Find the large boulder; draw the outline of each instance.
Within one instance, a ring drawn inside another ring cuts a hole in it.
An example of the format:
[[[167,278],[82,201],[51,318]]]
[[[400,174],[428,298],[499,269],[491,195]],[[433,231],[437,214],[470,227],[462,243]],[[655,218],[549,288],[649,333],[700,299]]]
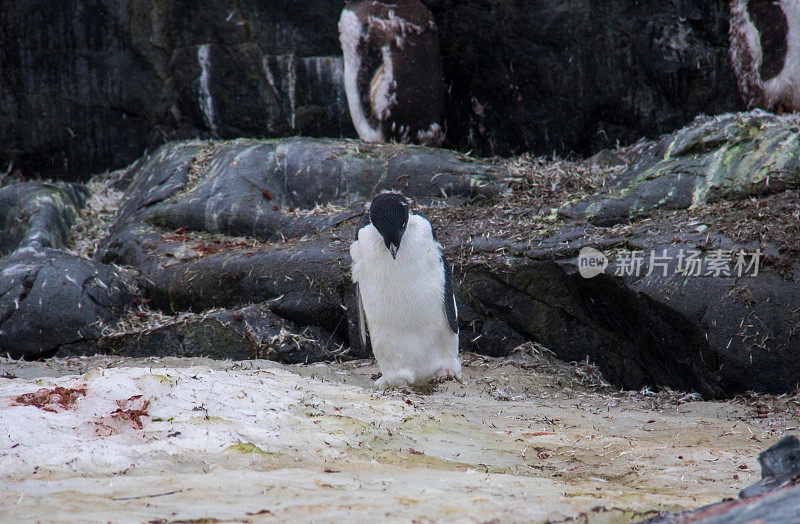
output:
[[[84,205],[88,195],[85,186],[63,183],[27,182],[0,187],[0,256],[7,254],[19,248],[66,248],[69,232],[76,219],[79,209]]]
[[[342,85],[342,62],[336,24],[344,2],[275,0],[270,2],[203,0],[135,1],[73,0],[52,4],[11,0],[0,11],[0,129],[0,169],[11,163],[25,174],[80,180],[95,172],[122,167],[148,150],[170,140],[197,137],[279,136],[294,135],[354,137]],[[575,0],[543,1],[427,0],[439,26],[445,80],[449,94],[446,101],[447,137],[452,147],[482,155],[587,151],[674,130],[701,112],[714,114],[741,106],[727,55],[728,5],[723,1],[642,2]]]
[[[397,145],[365,145],[359,142],[298,139],[275,141],[195,142],[168,145],[130,170],[129,198],[98,252],[99,260],[130,265],[140,272],[139,284],[151,306],[170,314],[261,304],[292,325],[320,328],[334,344],[349,345],[353,355],[367,354],[354,337],[355,311],[349,275],[348,247],[361,213],[361,202],[380,188],[397,187],[418,198],[421,212],[430,218],[451,261],[460,315],[462,349],[503,356],[524,341],[538,341],[565,360],[592,360],[616,386],[633,389],[658,386],[697,392],[712,399],[749,391],[785,392],[796,388],[800,374],[799,286],[800,264],[795,132],[791,119],[755,113],[698,121],[658,143],[638,145],[630,151],[600,155],[607,159],[629,160],[630,168],[596,166],[597,159],[562,166],[537,160],[528,171],[514,172],[439,150]],[[551,210],[588,209],[599,199],[603,202],[639,199],[613,209],[612,219],[596,221],[597,214],[555,212]],[[593,278],[585,278],[584,249],[592,247],[608,267]],[[699,197],[680,205],[659,205],[682,191]],[[691,168],[691,185],[687,190],[674,170]],[[600,197],[588,189],[592,175],[607,187]],[[651,200],[636,196],[649,183]],[[502,180],[516,185],[512,193],[503,192]],[[547,179],[543,169],[562,177]],[[564,168],[579,173],[570,179]],[[513,171],[522,161],[506,164]],[[447,200],[431,200],[445,192]],[[312,358],[328,358],[320,350]]]
[[[691,125],[663,138],[646,149],[639,159],[611,184],[608,194],[596,195],[562,207],[559,211],[563,216],[583,218],[597,224],[610,225],[651,214],[656,210],[684,209],[709,203],[773,194],[800,187],[800,118],[792,114],[782,117],[757,111],[749,113],[737,113],[711,117],[699,117]]]
[[[264,241],[275,241],[328,230],[363,211],[363,202],[382,189],[401,189],[410,196],[429,199],[444,196],[488,198],[504,188],[502,169],[446,150],[421,147],[370,144],[359,141],[294,138],[281,140],[240,140],[229,142],[191,142],[170,144],[161,148],[130,171],[131,184],[127,191],[127,199],[109,236],[101,246],[101,260],[140,265],[145,251],[154,249],[157,244],[174,244],[174,240],[162,237],[163,233],[197,231],[251,237]],[[329,205],[327,212],[317,206]]]
[[[123,275],[112,267],[75,256],[59,250],[24,248],[0,259],[0,352],[15,358],[38,358],[50,356],[70,344],[85,344],[99,339],[104,325],[115,324],[132,302],[134,293]]]

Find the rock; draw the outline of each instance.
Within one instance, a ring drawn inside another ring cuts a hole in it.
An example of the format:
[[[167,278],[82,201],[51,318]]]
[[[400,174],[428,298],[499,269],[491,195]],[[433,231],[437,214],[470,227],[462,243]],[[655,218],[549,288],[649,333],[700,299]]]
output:
[[[541,154],[577,152],[584,155],[600,149],[666,133],[687,124],[699,113],[714,114],[743,109],[728,55],[729,4],[721,1],[644,2],[594,2],[590,0],[561,0],[554,2],[465,1],[433,0],[428,2],[439,25],[445,78],[449,93],[446,108],[448,146],[473,150],[479,155],[510,155],[531,151]]]
[[[170,321],[162,325],[105,334],[100,340],[89,343],[68,344],[60,347],[56,356],[60,357],[78,354],[106,353],[128,357],[155,356],[206,357],[224,360],[270,359],[290,364],[314,362],[333,359],[345,353],[342,347],[334,345],[332,335],[320,329],[302,328],[277,316],[263,305],[227,310],[215,310],[202,315],[184,315],[178,320]]]
[[[578,225],[564,225],[549,237],[530,244],[507,245],[503,256],[490,248],[474,249],[456,275],[460,312],[465,302],[485,316],[505,324],[524,339],[537,341],[566,361],[592,360],[611,383],[629,390],[656,385],[700,393],[707,398],[723,398],[750,390],[780,393],[794,390],[799,375],[800,339],[793,312],[800,308],[800,295],[794,279],[780,276],[779,247],[763,243],[761,266],[755,277],[752,268],[740,277],[734,269],[739,249],[751,254],[759,248],[758,244],[739,243],[713,229],[698,230],[692,216],[670,216],[629,225],[623,233]],[[589,246],[607,253],[611,263],[605,273],[587,280],[579,274],[579,250]],[[680,256],[696,255],[703,273],[695,276],[677,272]],[[622,255],[636,249],[642,265],[636,274],[623,274]],[[720,256],[725,258],[727,274],[705,274]],[[462,341],[482,334],[465,326]],[[665,268],[651,263],[650,255],[667,259]],[[766,266],[767,253],[775,258],[777,269]],[[745,256],[745,264],[753,263],[752,255]],[[444,238],[446,246],[457,242]],[[514,347],[511,339],[506,351]]]
[[[87,260],[53,249],[27,249],[18,250],[0,259],[0,352],[15,358],[33,359],[50,356],[66,345],[100,339],[101,324],[114,324],[133,300],[133,292],[121,274],[109,266]]]
[[[303,135],[355,137],[345,103],[337,23],[343,3],[323,0],[255,2],[227,2],[70,0],[57,6],[16,0],[5,3],[0,16],[0,64],[0,130],[0,170],[12,163],[25,174],[72,180],[84,179],[90,174],[123,167],[146,152],[170,140],[200,137]],[[555,3],[470,0],[463,2],[428,0],[439,27],[445,83],[449,90],[445,110],[449,146],[485,156],[533,151],[541,153],[584,153],[674,130],[701,112],[712,114],[741,108],[727,54],[728,8],[723,2],[610,2],[560,0]]]
[[[108,236],[101,244],[97,256],[102,262],[132,265],[140,273],[139,284],[151,306],[171,313],[186,311],[202,312],[214,308],[239,308],[253,303],[269,305],[270,311],[300,328],[287,328],[298,334],[304,325],[323,328],[330,343],[346,345],[355,326],[346,313],[354,307],[349,277],[348,250],[353,228],[363,211],[363,202],[381,189],[402,188],[407,195],[424,201],[447,194],[453,200],[471,198],[488,199],[505,188],[506,170],[444,150],[413,146],[368,144],[363,142],[295,138],[282,140],[241,140],[229,142],[187,142],[166,145],[131,169],[127,197]],[[326,345],[304,355],[280,356],[284,360],[331,358]],[[252,342],[243,341],[245,349],[230,349],[231,355],[253,354]],[[350,347],[351,356],[369,355],[368,348]],[[162,331],[152,336],[166,337]]]
[[[683,209],[708,203],[779,193],[787,189],[800,187],[800,120],[794,114],[782,117],[757,111],[712,117],[700,117],[692,124],[660,140],[610,186],[611,193],[593,196],[560,208],[558,213],[566,217],[588,219],[592,224],[613,225],[633,218],[647,216],[659,209]]]
[[[800,478],[800,441],[795,435],[787,435],[778,442],[760,454],[758,459],[762,469],[762,480],[757,483],[742,490],[739,495],[740,500],[758,496],[792,483]]]
[[[164,146],[132,170],[128,198],[111,233],[100,248],[101,260],[139,266],[146,250],[153,250],[161,237],[157,230],[205,231],[230,235],[244,235],[267,241],[292,238],[329,229],[361,212],[361,202],[383,189],[400,188],[410,197],[429,198],[445,195],[486,198],[503,189],[503,170],[445,150],[409,146],[368,144],[363,142],[294,138],[274,141],[190,142]],[[356,206],[355,212],[340,207],[338,213],[313,212],[314,208],[328,204]]]
[[[548,216],[546,205],[537,219],[519,224],[502,218],[509,211],[536,204],[524,200],[496,206],[488,221],[442,234],[444,245],[457,245],[467,234],[472,236],[468,256],[461,250],[448,253],[461,266],[456,270],[458,298],[478,314],[464,329],[470,339],[480,336],[480,319],[491,319],[504,324],[523,339],[537,341],[567,361],[588,359],[597,364],[609,381],[622,388],[635,389],[656,384],[720,399],[749,390],[783,393],[795,390],[800,374],[800,333],[798,329],[800,252],[800,231],[797,217],[800,170],[798,145],[800,132],[795,119],[757,112],[702,119],[657,143],[641,145],[631,167],[619,175],[604,176],[606,191],[558,207],[558,214]],[[588,280],[580,275],[581,249],[592,247],[608,266],[603,274]],[[453,213],[443,223],[456,219]]]
[[[432,222],[454,268],[454,282],[460,315],[461,349],[497,356],[505,355],[525,341],[536,341],[564,360],[594,362],[614,386],[627,389],[662,386],[720,399],[748,391],[781,393],[795,390],[800,372],[800,330],[796,329],[800,307],[800,234],[791,144],[796,136],[789,119],[753,113],[699,121],[667,139],[615,153],[596,175],[607,183],[600,201],[623,201],[650,183],[648,204],[618,206],[612,219],[588,225],[583,214],[551,214],[549,209],[584,192],[566,173],[555,183],[537,171],[513,177],[504,169],[439,150],[348,141],[294,139],[273,141],[191,142],[167,145],[129,170],[128,199],[98,252],[98,260],[130,265],[140,273],[139,285],[152,307],[171,314],[261,305],[299,329],[310,326],[323,330],[334,345],[350,346],[351,355],[370,354],[357,343],[348,250],[360,213],[360,202],[380,188],[396,186],[418,199],[421,210]],[[605,271],[591,279],[581,276],[581,250],[590,246],[608,263]],[[682,191],[702,195],[694,206],[659,207],[659,202]],[[765,167],[749,167],[734,151],[755,151],[759,145]],[[673,171],[693,166],[693,189],[685,189]],[[520,180],[513,193],[503,192],[498,180]],[[442,190],[449,195],[445,205],[430,203]],[[732,157],[728,172],[712,158]],[[619,166],[620,161],[633,157],[631,170]],[[636,251],[637,267],[623,265]],[[253,353],[252,345],[244,345],[235,354]],[[322,350],[308,358],[328,358]],[[712,128],[714,140],[701,141]]]
[[[85,179],[88,174],[125,166],[152,148],[174,138],[312,134],[355,137],[347,112],[341,77],[341,62],[336,25],[340,5],[320,0],[298,3],[285,0],[270,3],[244,2],[236,5],[212,0],[199,4],[182,0],[133,2],[108,2],[104,0],[73,0],[58,6],[38,6],[19,0],[5,6],[0,15],[0,23],[10,29],[0,36],[0,58],[5,72],[0,77],[0,128],[8,131],[0,138],[0,164],[4,168],[11,160],[27,177],[37,175],[72,180]],[[213,107],[214,119],[208,122],[202,108]]]
[[[28,182],[0,187],[0,256],[7,254],[18,248],[62,248],[66,246],[70,228],[74,224],[78,211],[85,203],[89,193],[84,186],[63,183]]]
[[[759,461],[762,467],[762,481],[741,491],[737,500],[731,499],[677,515],[673,514],[653,518],[642,522],[649,524],[691,523],[704,524],[740,524],[756,522],[797,522],[800,518],[800,441],[794,436],[789,435],[759,455]]]

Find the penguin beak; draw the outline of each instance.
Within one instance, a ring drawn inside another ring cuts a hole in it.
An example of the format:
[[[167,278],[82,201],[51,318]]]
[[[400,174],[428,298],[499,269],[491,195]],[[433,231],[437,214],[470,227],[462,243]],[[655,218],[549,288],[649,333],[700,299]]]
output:
[[[397,246],[392,243],[389,247],[390,252],[394,260],[395,258],[396,260],[396,256],[399,249],[399,246]]]

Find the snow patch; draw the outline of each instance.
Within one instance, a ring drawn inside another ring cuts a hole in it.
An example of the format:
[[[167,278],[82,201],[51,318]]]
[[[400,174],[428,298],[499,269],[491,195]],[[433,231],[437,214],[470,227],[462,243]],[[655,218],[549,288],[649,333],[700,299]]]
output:
[[[287,452],[290,447],[300,447],[319,456],[336,453],[330,445],[356,446],[358,437],[355,433],[322,436],[313,416],[323,416],[329,409],[341,417],[363,417],[364,413],[357,414],[348,406],[357,404],[355,397],[364,397],[364,390],[306,379],[280,368],[254,371],[213,370],[200,366],[185,368],[121,368],[95,369],[83,375],[39,380],[0,379],[0,478],[25,477],[37,468],[88,475],[118,472],[134,466],[138,468],[157,466],[165,457],[217,453],[241,443],[250,443],[269,453]],[[35,405],[21,404],[14,399],[32,397],[43,389],[63,388],[85,392],[68,405],[45,410]],[[403,420],[405,409],[400,402],[381,402],[368,421],[397,425]],[[318,395],[323,389],[329,398],[341,400],[341,407],[332,407]]]

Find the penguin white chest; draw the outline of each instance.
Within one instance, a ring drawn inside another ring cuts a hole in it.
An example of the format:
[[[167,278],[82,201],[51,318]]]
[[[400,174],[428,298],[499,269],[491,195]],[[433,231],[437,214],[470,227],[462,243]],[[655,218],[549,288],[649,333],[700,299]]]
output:
[[[439,244],[433,239],[429,223],[422,217],[411,215],[397,257],[393,259],[380,234],[372,225],[362,228],[350,250],[353,263],[353,279],[359,286],[360,296],[375,356],[381,369],[382,377],[378,382],[378,387],[386,387],[425,384],[435,373],[444,371],[460,378],[460,363],[458,357],[458,335],[450,328],[444,307],[445,273]]]

